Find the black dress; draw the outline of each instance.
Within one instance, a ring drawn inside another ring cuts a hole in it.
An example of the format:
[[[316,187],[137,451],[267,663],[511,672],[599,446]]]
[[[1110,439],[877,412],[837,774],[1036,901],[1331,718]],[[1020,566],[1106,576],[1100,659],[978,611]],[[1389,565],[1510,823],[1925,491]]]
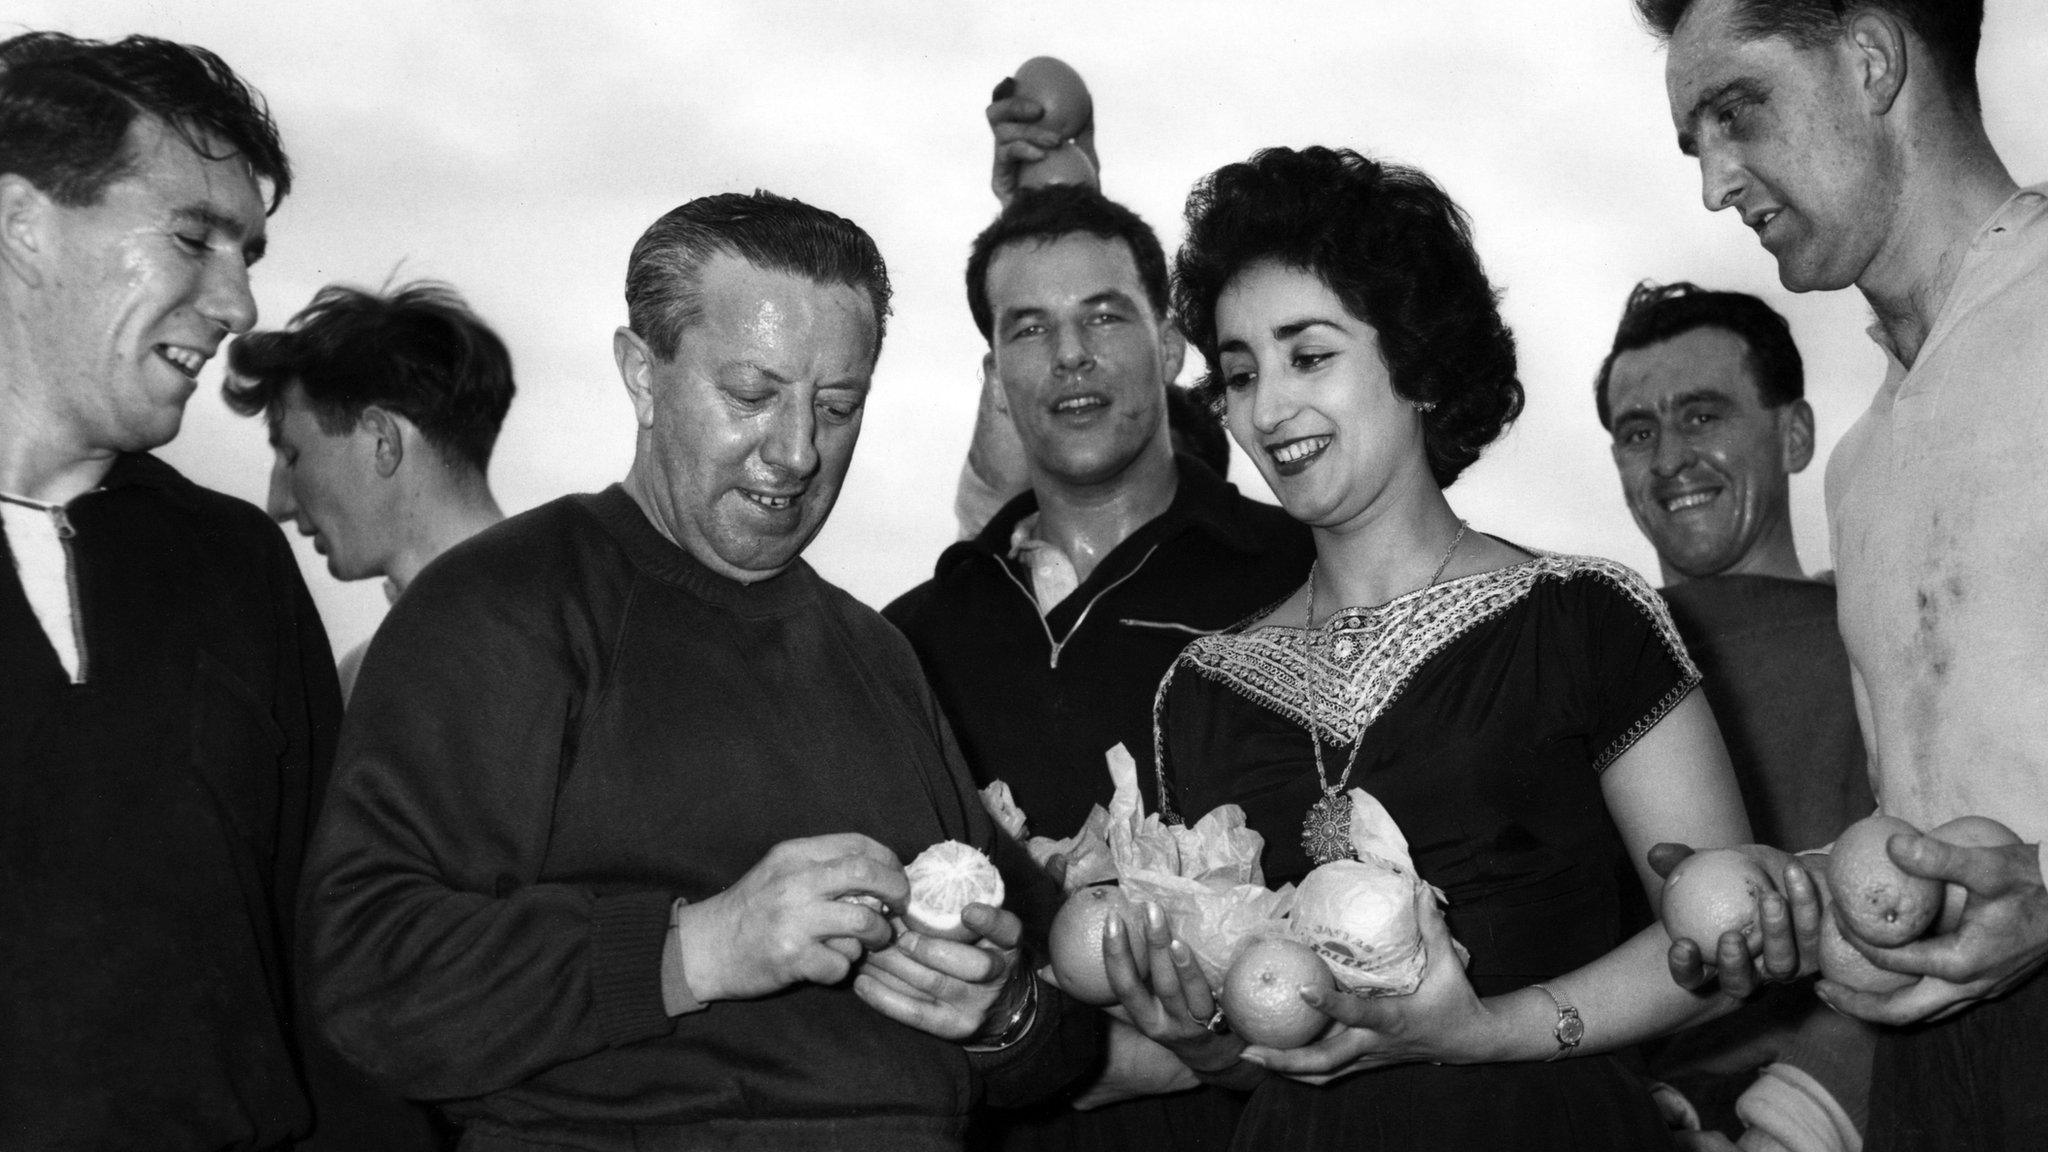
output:
[[[1656,594],[1628,568],[1600,559],[1544,555],[1523,564],[1439,584],[1373,609],[1344,609],[1314,633],[1314,693],[1304,673],[1304,632],[1272,625],[1203,638],[1187,649],[1160,689],[1163,806],[1195,819],[1222,803],[1238,803],[1266,841],[1262,863],[1270,886],[1299,880],[1312,866],[1300,843],[1302,820],[1320,792],[1308,734],[1311,701],[1332,784],[1359,745],[1350,782],[1381,801],[1406,835],[1419,875],[1447,893],[1449,929],[1472,952],[1467,975],[1480,996],[1501,994],[1569,972],[1605,954],[1649,920],[1647,904],[1600,791],[1600,773],[1689,693],[1700,679]],[[1355,1074],[1319,1088],[1274,1076],[1254,1093],[1236,1136],[1237,1149],[1634,1149],[1669,1147],[1669,1137],[1628,1055],[1608,1054],[1559,1061],[1465,1066],[1404,1065]]]

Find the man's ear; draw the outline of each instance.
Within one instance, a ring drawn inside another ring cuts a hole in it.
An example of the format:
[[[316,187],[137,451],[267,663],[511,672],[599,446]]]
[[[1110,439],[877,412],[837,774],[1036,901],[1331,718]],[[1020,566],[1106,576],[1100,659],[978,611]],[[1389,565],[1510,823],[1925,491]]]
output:
[[[45,227],[56,205],[50,198],[25,178],[17,174],[10,173],[0,176],[0,265],[12,277],[28,287],[39,287],[42,282],[40,259],[48,242]]]
[[[1904,87],[1912,61],[1905,23],[1878,7],[1866,5],[1857,9],[1847,20],[1846,34],[1860,72],[1859,82],[1873,113],[1883,115],[1890,111]]]
[[[1165,382],[1171,386],[1178,378],[1182,370],[1188,345],[1184,334],[1175,321],[1169,319],[1161,323],[1160,334],[1162,350],[1162,372]]]
[[[992,348],[983,355],[982,370],[985,389],[990,397],[994,410],[1006,418],[1010,417],[1007,394],[996,374],[995,354]]]
[[[1802,398],[1784,406],[1779,413],[1779,431],[1783,465],[1787,473],[1800,473],[1811,463],[1815,449],[1815,419],[1809,403]]]
[[[614,359],[633,406],[638,426],[643,429],[651,428],[653,421],[653,390],[652,371],[656,358],[643,340],[628,327],[621,326],[614,333]]]
[[[414,431],[409,421],[384,408],[372,405],[365,408],[358,418],[358,428],[370,437],[373,465],[379,477],[388,479],[396,473],[403,461],[407,445],[406,441],[407,433]]]

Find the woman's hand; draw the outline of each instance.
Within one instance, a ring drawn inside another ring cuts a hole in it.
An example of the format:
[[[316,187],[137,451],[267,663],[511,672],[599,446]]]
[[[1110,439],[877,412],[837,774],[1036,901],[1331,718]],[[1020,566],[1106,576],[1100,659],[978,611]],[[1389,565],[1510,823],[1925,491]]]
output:
[[[1171,937],[1164,915],[1156,905],[1144,906],[1145,938],[1132,939],[1119,915],[1106,918],[1103,947],[1107,980],[1120,1001],[1114,1013],[1152,1041],[1168,1049],[1197,1075],[1224,1074],[1237,1066],[1245,1046],[1243,1039],[1209,1030],[1218,1006],[1208,981],[1185,944]]]
[[[1317,1041],[1297,1049],[1246,1048],[1243,1059],[1310,1084],[1321,1084],[1356,1071],[1393,1064],[1423,1061],[1438,1063],[1476,1063],[1496,1058],[1497,1023],[1487,1006],[1472,989],[1444,918],[1433,906],[1423,909],[1420,918],[1427,955],[1422,983],[1412,995],[1367,998],[1342,992],[1304,994],[1304,1000],[1331,1018],[1336,1026]],[[1418,899],[1433,902],[1434,896],[1425,887]]]

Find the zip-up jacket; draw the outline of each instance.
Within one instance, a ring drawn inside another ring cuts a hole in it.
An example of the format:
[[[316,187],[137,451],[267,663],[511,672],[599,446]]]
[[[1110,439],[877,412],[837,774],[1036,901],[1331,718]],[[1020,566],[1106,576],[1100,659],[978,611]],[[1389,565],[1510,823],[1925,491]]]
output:
[[[1314,553],[1308,530],[1276,507],[1248,499],[1203,464],[1181,455],[1178,488],[1170,507],[1112,550],[1067,598],[1041,617],[1025,566],[1009,557],[1015,526],[1038,509],[1035,495],[1028,491],[1010,502],[977,537],[950,546],[938,559],[934,577],[888,605],[883,614],[907,635],[980,783],[1006,780],[1036,835],[1065,837],[1078,829],[1094,804],[1107,804],[1111,789],[1103,754],[1121,742],[1137,761],[1144,796],[1154,796],[1151,721],[1153,694],[1174,657],[1193,638],[1221,630],[1281,600],[1304,580]]]
[[[313,1119],[292,1042],[289,967],[293,902],[304,840],[331,755],[340,708],[327,641],[284,538],[258,509],[194,485],[149,455],[121,456],[100,486],[57,513],[80,626],[76,683],[26,600],[9,549],[0,541],[0,759],[7,794],[0,815],[0,1148],[246,1149],[272,1146],[306,1130]]]

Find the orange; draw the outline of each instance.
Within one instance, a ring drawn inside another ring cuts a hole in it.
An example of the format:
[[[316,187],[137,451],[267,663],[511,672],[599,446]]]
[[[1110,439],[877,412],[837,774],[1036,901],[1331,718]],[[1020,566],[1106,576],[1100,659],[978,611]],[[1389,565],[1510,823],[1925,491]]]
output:
[[[1335,992],[1335,980],[1328,966],[1309,945],[1289,937],[1273,936],[1256,939],[1241,951],[1226,976],[1219,999],[1233,1031],[1252,1043],[1281,1049],[1301,1047],[1321,1035],[1331,1022],[1322,1012],[1302,1000],[1301,989],[1305,986],[1329,994]]]
[[[1829,857],[1828,874],[1842,928],[1869,944],[1893,948],[1917,938],[1933,923],[1942,906],[1943,889],[1939,882],[1904,872],[1891,860],[1886,847],[1891,835],[1918,832],[1911,824],[1879,813],[1851,824],[1836,840]]]
[[[1820,973],[1829,979],[1858,990],[1875,993],[1891,992],[1917,982],[1917,977],[1888,970],[1877,966],[1856,949],[1845,937],[1835,914],[1831,910],[1822,917],[1819,953]]]
[[[1952,820],[1930,831],[1928,835],[1952,844],[1973,847],[1998,847],[2021,843],[2021,838],[2005,825],[1988,817],[1969,815]],[[1951,933],[1959,926],[1969,891],[1962,885],[1948,882],[1944,887],[1943,906],[1938,918],[1936,931],[1941,934]]]
[[[1123,917],[1129,940],[1143,941],[1145,928],[1137,907],[1113,884],[1099,884],[1079,889],[1067,899],[1051,925],[1049,945],[1051,965],[1060,989],[1071,998],[1090,1005],[1107,1006],[1118,1002],[1110,987],[1103,958],[1104,930],[1111,914]]]
[[[973,846],[949,839],[927,848],[904,869],[911,891],[902,915],[906,925],[924,935],[966,942],[978,939],[978,934],[962,923],[961,912],[972,902],[1000,908],[1005,894],[1001,876],[989,859]]]
[[[1737,847],[1700,851],[1680,862],[1666,879],[1662,899],[1662,922],[1672,940],[1692,939],[1711,963],[1720,937],[1727,931],[1741,931],[1753,952],[1761,947],[1762,935],[1758,922],[1759,902],[1765,894],[1777,891],[1775,880],[1753,854]]]

